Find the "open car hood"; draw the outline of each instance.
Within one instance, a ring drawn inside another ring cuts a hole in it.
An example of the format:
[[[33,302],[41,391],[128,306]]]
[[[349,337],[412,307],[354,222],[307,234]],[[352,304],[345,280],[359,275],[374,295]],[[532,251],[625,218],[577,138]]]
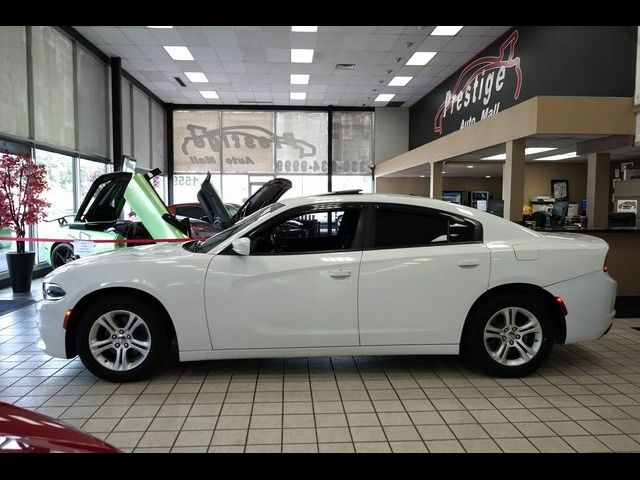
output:
[[[75,222],[113,222],[118,219],[125,203],[125,192],[132,177],[132,173],[126,172],[115,172],[101,175],[93,182],[89,190],[85,196],[75,216]]]
[[[262,208],[275,202],[291,188],[292,184],[290,180],[282,178],[276,178],[267,182],[242,205],[233,216],[230,216],[227,209],[210,182],[211,173],[208,173],[197,195],[197,197],[207,217],[212,224],[227,228],[243,218]]]

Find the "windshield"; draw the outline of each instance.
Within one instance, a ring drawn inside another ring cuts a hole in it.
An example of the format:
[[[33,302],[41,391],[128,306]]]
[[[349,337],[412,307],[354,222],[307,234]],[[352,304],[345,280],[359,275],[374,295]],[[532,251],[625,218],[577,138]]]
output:
[[[211,237],[195,247],[193,251],[200,253],[204,253],[209,251],[229,238],[239,231],[243,229],[247,226],[253,223],[262,217],[280,208],[285,205],[278,203],[273,203],[275,204],[268,205],[239,221],[232,226]]]

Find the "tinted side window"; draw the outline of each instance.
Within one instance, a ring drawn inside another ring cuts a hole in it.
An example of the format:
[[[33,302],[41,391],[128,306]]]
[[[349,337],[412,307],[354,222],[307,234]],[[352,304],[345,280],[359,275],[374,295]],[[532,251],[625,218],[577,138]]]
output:
[[[360,215],[361,208],[345,208],[298,213],[281,219],[277,223],[259,231],[249,237],[252,239],[251,255],[297,254],[314,252],[347,250],[353,248]]]
[[[475,224],[466,220],[445,214],[431,213],[427,210],[416,208],[388,207],[382,206],[376,209],[374,240],[374,248],[399,248],[441,244],[470,242],[479,240]]]

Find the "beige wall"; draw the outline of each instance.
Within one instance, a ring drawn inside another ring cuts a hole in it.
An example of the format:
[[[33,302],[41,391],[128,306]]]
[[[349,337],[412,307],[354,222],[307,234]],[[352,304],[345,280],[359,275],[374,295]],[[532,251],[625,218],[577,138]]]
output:
[[[526,163],[525,170],[524,201],[528,203],[531,196],[538,195],[551,195],[551,179],[568,180],[569,186],[569,196],[571,202],[579,202],[582,198],[586,198],[587,168],[587,163],[564,163],[539,162],[535,163]]]
[[[376,193],[389,193],[410,194],[422,196],[429,196],[429,178],[411,177],[380,177],[376,179]]]
[[[551,179],[568,180],[570,201],[577,202],[586,197],[587,167],[586,163],[563,163],[539,162],[537,163],[526,163],[525,171],[524,200],[528,203],[531,196],[538,195],[551,195]],[[429,179],[417,177],[377,177],[376,182],[376,193],[390,193],[411,194],[425,196],[429,196]],[[502,199],[502,177],[485,178],[447,177],[443,178],[443,190],[484,191],[489,191],[495,199]]]
[[[449,190],[478,191],[488,191],[492,195],[494,199],[502,199],[502,177],[497,177],[488,179],[484,178],[457,178],[453,177],[447,178],[446,175],[443,179],[443,191]]]

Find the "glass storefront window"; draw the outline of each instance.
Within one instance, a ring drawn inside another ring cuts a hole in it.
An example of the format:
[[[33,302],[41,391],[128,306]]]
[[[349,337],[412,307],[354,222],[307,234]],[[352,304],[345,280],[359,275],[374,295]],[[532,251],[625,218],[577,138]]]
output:
[[[38,224],[36,229],[38,237],[51,237],[55,235],[59,228],[58,222],[54,219],[68,215],[73,215],[75,211],[74,192],[73,157],[43,150],[36,149],[35,154],[35,158],[37,162],[45,165],[47,170],[48,190],[45,195],[45,199],[51,204],[47,212],[47,216],[46,220],[55,220],[49,222],[45,221]],[[40,242],[37,246],[38,256],[37,261],[42,262],[46,261],[43,250],[44,243]]]
[[[249,197],[249,175],[233,174],[227,174],[222,176],[222,199],[224,203],[232,203],[242,205]]]
[[[173,204],[188,203],[198,203],[197,194],[203,181],[206,177],[205,173],[184,173],[180,174],[175,174],[173,178]],[[220,196],[221,188],[221,182],[219,174],[212,174],[209,180]]]
[[[332,178],[332,190],[336,191],[357,189],[362,190],[362,193],[372,193],[372,180],[370,175],[334,175]]]
[[[279,141],[276,151],[276,172],[287,174],[326,174],[328,170],[328,137],[327,133],[328,125],[328,112],[309,112],[287,111],[285,112],[276,112],[276,131]]]
[[[88,160],[80,158],[79,161],[79,194],[77,203],[79,206],[85,196],[88,192],[93,182],[100,176],[107,173],[107,164]]]

